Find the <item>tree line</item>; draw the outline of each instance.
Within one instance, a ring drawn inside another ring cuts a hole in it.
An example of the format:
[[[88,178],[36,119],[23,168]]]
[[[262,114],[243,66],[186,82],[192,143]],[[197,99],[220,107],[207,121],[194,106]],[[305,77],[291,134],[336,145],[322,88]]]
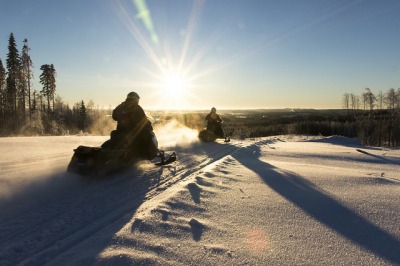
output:
[[[43,87],[39,91],[32,88],[33,70],[34,66],[30,56],[30,48],[27,39],[24,39],[21,54],[19,53],[13,33],[11,32],[8,43],[8,51],[5,68],[0,57],[0,136],[33,135],[52,135],[75,134],[81,131],[101,135],[108,135],[115,127],[115,123],[110,117],[111,109],[106,110],[95,105],[93,101],[86,103],[82,100],[76,103],[71,107],[63,101],[61,97],[56,94],[56,83],[57,73],[54,64],[44,64],[40,66],[41,73],[38,80]],[[386,91],[375,94],[367,87],[362,94],[344,93],[342,99],[343,114],[335,112],[329,115],[324,113],[320,114],[308,113],[287,116],[278,114],[252,114],[244,121],[233,116],[226,118],[225,128],[231,136],[244,137],[260,137],[283,134],[306,134],[339,135],[359,138],[362,144],[378,146],[400,146],[400,87],[396,90],[392,88]],[[204,126],[204,118],[196,114],[197,120],[187,113],[183,122],[191,127],[199,128]]]
[[[297,109],[292,112],[288,110],[282,110],[274,112],[268,111],[247,112],[244,119],[226,114],[224,118],[224,128],[227,133],[235,138],[252,138],[291,134],[299,134],[329,136],[334,135],[339,135],[359,139],[362,145],[396,147],[400,147],[400,88],[396,90],[392,88],[383,93],[375,94],[367,87],[361,95],[357,95],[350,93],[344,93],[342,100],[342,105],[343,109],[337,110],[329,110]]]
[[[379,91],[379,93],[375,94],[367,87],[364,92],[359,96],[349,93],[344,93],[342,100],[342,106],[347,112],[348,121],[354,124],[357,131],[357,135],[363,144],[380,146],[384,145],[389,146],[400,146],[400,87],[396,90],[392,87],[385,92]]]
[[[371,112],[376,109],[381,110],[385,109],[393,113],[397,112],[400,108],[400,87],[396,90],[393,88],[388,89],[385,94],[381,91],[376,95],[367,87],[364,92],[359,96],[352,93],[344,93],[342,100],[342,107],[350,112],[362,109],[362,110]]]
[[[95,105],[91,100],[87,105],[82,101],[76,103],[71,107],[63,102],[61,97],[56,94],[56,83],[57,73],[54,64],[44,64],[40,66],[41,73],[39,77],[39,82],[42,86],[41,90],[36,90],[32,88],[33,72],[34,66],[30,54],[31,50],[27,38],[24,39],[21,54],[17,47],[16,41],[13,33],[11,33],[8,42],[8,51],[4,67],[1,57],[0,60],[0,136],[31,135],[57,135],[73,133],[80,131],[90,131],[100,134],[114,126],[112,120],[106,117],[110,110],[104,110]],[[103,126],[95,126],[101,121]]]

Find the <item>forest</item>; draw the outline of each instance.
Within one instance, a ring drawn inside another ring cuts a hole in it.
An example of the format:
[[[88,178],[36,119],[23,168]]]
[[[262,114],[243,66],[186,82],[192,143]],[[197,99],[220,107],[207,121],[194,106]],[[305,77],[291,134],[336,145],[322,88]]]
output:
[[[22,52],[18,51],[14,35],[11,33],[9,37],[8,46],[8,50],[5,67],[0,57],[0,136],[63,135],[87,130],[89,127],[94,134],[108,134],[114,124],[107,116],[111,110],[104,110],[95,106],[94,101],[89,101],[86,105],[83,100],[74,104],[72,107],[62,101],[62,99],[56,92],[56,83],[57,73],[54,64],[44,64],[40,66],[41,73],[39,79],[42,89],[39,91],[32,89],[33,69],[34,65],[31,59],[28,40],[24,38]]]
[[[261,109],[259,110],[220,110],[219,113],[224,121],[223,126],[225,133],[233,139],[256,138],[271,136],[296,134],[328,136],[337,135],[353,138],[358,138],[363,145],[377,146],[396,147],[400,147],[400,116],[398,110],[394,112],[387,110],[357,110],[335,109],[327,110],[305,109],[279,109],[275,110],[267,109]],[[205,117],[208,113],[204,111],[192,112],[171,112],[167,113],[165,112],[154,113],[157,123],[164,123],[171,120],[177,120],[181,123],[191,128],[199,130],[205,127]]]
[[[400,87],[396,90],[392,88],[375,94],[367,87],[362,94],[344,93],[341,102],[343,109],[327,110],[301,109],[223,110],[218,112],[223,116],[225,133],[233,138],[253,138],[285,134],[334,135],[340,135],[355,138],[359,138],[362,144],[367,145],[400,147]],[[106,110],[99,107],[92,100],[86,103],[82,100],[71,106],[63,102],[62,98],[56,93],[56,85],[57,73],[54,64],[44,64],[40,66],[41,73],[39,80],[42,87],[40,91],[32,90],[33,68],[28,40],[24,39],[21,54],[18,50],[14,35],[11,32],[8,43],[8,50],[5,68],[0,57],[0,136],[24,136],[61,135],[76,134],[83,132],[94,135],[107,135],[114,129],[116,124],[111,117],[111,109]],[[151,111],[155,127],[176,119],[187,127],[199,130],[205,127],[204,119],[209,111]]]

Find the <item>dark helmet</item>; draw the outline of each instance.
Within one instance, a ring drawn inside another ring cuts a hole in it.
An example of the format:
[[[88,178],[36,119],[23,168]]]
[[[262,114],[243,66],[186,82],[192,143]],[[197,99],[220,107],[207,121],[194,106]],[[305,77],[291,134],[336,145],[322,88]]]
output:
[[[216,108],[214,107],[212,107],[211,112],[216,112]]]
[[[130,92],[127,96],[127,98],[132,99],[140,99],[139,95],[135,92]]]

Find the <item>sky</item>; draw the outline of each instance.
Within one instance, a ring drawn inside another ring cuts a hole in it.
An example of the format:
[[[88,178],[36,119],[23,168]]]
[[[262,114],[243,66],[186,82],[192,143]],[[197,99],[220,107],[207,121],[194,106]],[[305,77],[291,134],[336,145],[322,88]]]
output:
[[[10,33],[14,34],[18,49],[21,53],[24,38],[28,39],[34,70],[33,88],[39,91],[42,86],[39,82],[40,66],[44,64],[53,64],[57,72],[56,92],[63,100],[71,105],[82,100],[86,102],[92,100],[96,105],[106,108],[115,106],[124,100],[129,91],[136,91],[141,97],[140,105],[145,109],[211,109],[286,108],[313,108],[317,109],[340,108],[343,94],[350,92],[360,96],[367,87],[374,93],[400,87],[400,16],[400,0],[201,0],[197,1],[179,0],[67,0],[58,1],[46,0],[0,0],[0,58],[5,68]]]

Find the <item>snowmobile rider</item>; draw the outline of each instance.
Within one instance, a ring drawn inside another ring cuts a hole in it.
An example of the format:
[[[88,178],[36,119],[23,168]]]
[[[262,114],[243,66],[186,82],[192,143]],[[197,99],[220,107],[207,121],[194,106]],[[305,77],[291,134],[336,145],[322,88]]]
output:
[[[211,111],[205,118],[205,119],[207,122],[207,130],[208,130],[212,132],[219,138],[223,138],[227,139],[221,125],[222,122],[223,124],[223,121],[219,115],[217,114],[216,109],[214,106],[211,110]]]
[[[143,109],[139,104],[140,96],[135,92],[130,92],[127,96],[126,100],[117,106],[112,113],[112,117],[117,123],[117,129],[111,132],[111,138],[102,145],[103,148],[120,149],[128,149],[133,151],[135,156],[142,157],[152,160],[157,155],[158,149],[157,141],[153,131],[153,128]]]

